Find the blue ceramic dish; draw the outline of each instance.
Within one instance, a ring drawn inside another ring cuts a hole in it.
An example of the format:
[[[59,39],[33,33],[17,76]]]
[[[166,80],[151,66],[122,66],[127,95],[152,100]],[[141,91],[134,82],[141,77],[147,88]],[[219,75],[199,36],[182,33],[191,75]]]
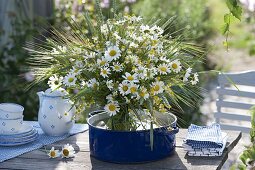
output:
[[[171,123],[163,127],[155,128],[153,136],[154,139],[153,150],[151,150],[150,141],[150,130],[126,131],[116,131],[104,129],[94,126],[95,122],[106,119],[108,115],[104,113],[96,114],[92,113],[90,118],[88,119],[89,129],[90,155],[100,160],[105,161],[117,163],[140,163],[158,160],[169,156],[173,154],[175,150],[175,135],[180,130],[176,127],[177,117],[169,112],[168,116],[171,120]],[[167,130],[170,128],[171,130]]]

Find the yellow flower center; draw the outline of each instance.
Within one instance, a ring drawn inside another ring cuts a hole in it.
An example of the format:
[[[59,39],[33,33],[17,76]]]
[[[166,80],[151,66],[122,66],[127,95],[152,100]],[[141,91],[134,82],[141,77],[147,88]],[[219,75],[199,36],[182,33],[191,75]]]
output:
[[[106,64],[106,61],[102,60],[100,63],[101,67],[102,66]]]
[[[54,151],[50,151],[50,155],[52,158],[56,157],[56,152]]]
[[[116,110],[116,106],[112,104],[109,105],[109,110],[111,111],[115,111]]]
[[[131,93],[135,93],[137,90],[137,88],[135,87],[131,87],[130,89]]]
[[[123,85],[122,89],[124,90],[122,91],[127,91],[128,90],[128,86],[124,85]]]
[[[104,74],[107,74],[107,70],[102,70],[103,75]]]
[[[110,56],[112,57],[116,55],[117,54],[116,50],[111,50],[109,53]]]
[[[134,80],[134,77],[130,75],[130,76],[127,77],[127,80],[131,81]]]
[[[93,88],[96,88],[97,86],[97,84],[95,82],[93,85]]]
[[[74,81],[74,78],[72,77],[68,79],[69,84],[70,83]]]
[[[120,70],[120,66],[116,65],[114,67],[115,70]]]
[[[159,91],[160,90],[160,86],[159,85],[155,85],[154,88],[155,91]]]
[[[68,156],[69,154],[69,150],[67,149],[63,149],[63,151],[62,151],[64,156]]]
[[[145,96],[145,92],[141,91],[143,92],[140,92],[140,96],[143,97]]]
[[[173,69],[177,69],[177,67],[178,67],[176,63],[173,63],[172,66]]]
[[[144,33],[149,33],[151,31],[149,30],[144,30]]]
[[[57,85],[59,84],[59,81],[55,80],[57,81],[54,81],[54,84]]]
[[[166,72],[167,70],[167,68],[166,67],[162,67],[159,69],[163,72]]]

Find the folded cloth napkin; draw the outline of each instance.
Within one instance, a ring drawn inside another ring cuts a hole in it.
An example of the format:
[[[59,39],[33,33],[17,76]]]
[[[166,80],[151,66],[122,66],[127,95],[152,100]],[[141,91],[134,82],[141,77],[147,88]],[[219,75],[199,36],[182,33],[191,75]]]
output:
[[[223,152],[227,142],[227,134],[223,132],[221,132],[220,125],[215,123],[210,126],[201,126],[193,125],[192,123],[188,129],[188,133],[186,139],[183,144],[184,150],[187,151],[189,156],[221,156]]]
[[[186,142],[185,143],[194,148],[202,148],[200,147],[207,148],[221,148],[223,145],[222,141],[223,141],[220,125],[216,123],[213,124],[209,126],[199,126],[192,124],[190,125],[188,129],[188,133],[186,138]]]

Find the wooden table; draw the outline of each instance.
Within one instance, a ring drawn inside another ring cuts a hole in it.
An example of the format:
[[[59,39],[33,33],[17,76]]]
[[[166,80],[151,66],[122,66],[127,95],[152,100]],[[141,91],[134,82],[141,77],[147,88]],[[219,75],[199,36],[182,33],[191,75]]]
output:
[[[173,170],[182,169],[192,169],[196,170],[203,169],[203,170],[220,169],[228,157],[228,154],[238,142],[241,137],[241,132],[231,131],[226,131],[229,135],[227,147],[221,157],[191,157],[187,156],[182,146],[182,142],[185,137],[187,133],[187,129],[180,129],[180,131],[176,137],[176,151],[174,155],[165,159],[149,163],[139,164],[128,164],[123,165],[104,162],[97,160],[90,156],[89,148],[88,131],[70,137],[65,140],[46,146],[47,149],[51,149],[52,145],[59,150],[63,145],[68,143],[73,145],[77,153],[75,158],[63,159],[59,158],[53,159],[49,159],[48,155],[40,150],[36,150],[22,155],[18,157],[11,159],[0,164],[0,169],[12,169],[45,170],[59,169],[60,170],[70,169],[79,170],[85,170],[89,169],[98,170],[119,170],[160,170],[175,169]]]

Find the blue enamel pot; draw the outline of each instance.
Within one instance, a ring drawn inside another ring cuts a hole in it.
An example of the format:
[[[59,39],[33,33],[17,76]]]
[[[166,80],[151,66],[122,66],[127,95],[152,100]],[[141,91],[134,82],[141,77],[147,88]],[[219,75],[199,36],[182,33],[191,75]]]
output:
[[[140,163],[158,160],[169,156],[173,154],[175,150],[175,135],[180,130],[176,126],[177,119],[175,115],[168,113],[165,115],[159,115],[159,119],[166,122],[163,127],[155,128],[153,135],[153,148],[151,151],[150,138],[150,130],[124,131],[117,131],[105,129],[95,126],[95,123],[109,118],[108,114],[104,113],[94,114],[96,113],[91,113],[89,119],[88,117],[89,132],[90,154],[97,159],[104,161],[116,163]]]

